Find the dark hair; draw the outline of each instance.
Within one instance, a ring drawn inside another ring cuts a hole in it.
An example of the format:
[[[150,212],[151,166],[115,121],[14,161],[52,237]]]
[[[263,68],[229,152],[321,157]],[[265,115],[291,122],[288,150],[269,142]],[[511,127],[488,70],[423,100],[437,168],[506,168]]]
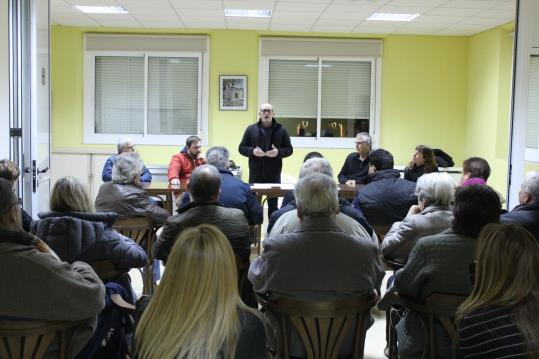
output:
[[[4,159],[0,161],[0,178],[3,178],[11,182],[17,180],[20,174],[20,171],[17,165],[13,161],[6,159]]]
[[[304,164],[307,160],[314,158],[324,158],[322,154],[320,152],[314,151],[313,152],[309,152],[305,157],[303,161]]]
[[[464,187],[458,187],[455,194],[455,201],[453,209],[453,215],[454,217],[452,225],[454,232],[471,237],[476,238],[484,226],[490,223],[498,223],[500,218],[501,208],[501,203],[499,195],[490,187],[486,185],[473,185]]]
[[[430,173],[436,170],[437,166],[437,165],[433,151],[430,147],[423,145],[419,145],[414,149],[419,152],[423,155],[424,161],[424,172],[426,173]],[[416,167],[416,165],[413,160],[408,164],[407,168],[412,169]]]
[[[478,157],[470,157],[463,162],[463,173],[470,172],[470,178],[481,178],[487,181],[490,175],[491,171],[490,167],[488,163],[485,159]]]
[[[221,176],[218,170],[213,165],[203,165],[196,168],[192,173],[189,183],[188,182],[189,191],[193,199],[200,201],[207,201],[211,199],[219,192],[221,184]]]
[[[189,136],[186,140],[186,147],[190,147],[193,143],[199,142],[202,140],[197,136],[196,136],[192,135],[194,136]]]
[[[369,156],[369,165],[373,165],[377,171],[388,169],[392,169],[394,166],[394,160],[392,155],[389,151],[382,149],[378,149],[371,152]]]
[[[12,187],[11,182],[3,178],[0,178],[0,217],[4,216],[4,215],[14,204],[18,203],[18,199]],[[4,220],[2,217],[0,221]]]

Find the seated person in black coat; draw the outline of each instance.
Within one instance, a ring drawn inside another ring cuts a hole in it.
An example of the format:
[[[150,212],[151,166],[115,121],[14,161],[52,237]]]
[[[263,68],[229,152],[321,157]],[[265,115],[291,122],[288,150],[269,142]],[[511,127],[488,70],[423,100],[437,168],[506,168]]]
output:
[[[351,153],[348,155],[342,168],[338,175],[338,179],[339,183],[353,185],[366,183],[368,175],[369,163],[369,154],[371,153],[372,145],[372,137],[366,132],[362,132],[357,134],[354,142],[356,147],[356,152]]]
[[[500,223],[517,223],[523,225],[539,242],[539,172],[533,171],[526,174],[526,178],[521,185],[519,193],[519,204],[509,212],[502,215],[500,219]]]
[[[438,169],[433,152],[431,148],[423,145],[418,145],[415,149],[412,160],[406,167],[404,171],[404,179],[415,182],[417,182],[417,179],[426,173],[438,172]]]
[[[17,165],[12,161],[5,159],[0,160],[0,178],[3,178],[10,182],[15,190],[19,176],[20,176],[20,171]],[[24,209],[21,209],[22,224],[24,231],[29,232],[32,220],[31,215],[27,213]]]

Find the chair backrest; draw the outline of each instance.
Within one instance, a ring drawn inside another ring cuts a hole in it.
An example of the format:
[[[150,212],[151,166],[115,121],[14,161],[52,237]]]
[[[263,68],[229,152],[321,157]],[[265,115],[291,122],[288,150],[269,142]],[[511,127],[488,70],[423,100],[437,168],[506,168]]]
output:
[[[343,343],[352,328],[354,335],[353,359],[363,358],[364,344],[366,331],[365,320],[371,309],[377,301],[377,296],[373,294],[346,299],[327,301],[303,301],[281,298],[276,301],[269,301],[257,294],[257,299],[262,306],[276,316],[279,324],[280,357],[289,358],[288,347],[288,323],[291,323],[300,336],[306,351],[308,359],[336,359]]]
[[[87,262],[94,270],[98,276],[103,282],[114,281],[118,279],[123,275],[129,271],[128,269],[120,269],[115,266],[110,260],[101,260],[97,261]]]
[[[154,222],[151,218],[147,217],[135,217],[123,218],[119,219],[114,223],[113,228],[122,234],[130,238],[138,244],[140,245],[144,240],[150,239],[153,234],[154,226]]]
[[[76,353],[70,353],[73,336],[76,335],[76,328],[80,326],[87,325],[84,321],[78,321],[74,322],[68,321],[26,321],[0,320],[0,358],[5,359],[40,359],[44,357],[54,340],[58,338],[58,358],[62,359],[71,357]]]

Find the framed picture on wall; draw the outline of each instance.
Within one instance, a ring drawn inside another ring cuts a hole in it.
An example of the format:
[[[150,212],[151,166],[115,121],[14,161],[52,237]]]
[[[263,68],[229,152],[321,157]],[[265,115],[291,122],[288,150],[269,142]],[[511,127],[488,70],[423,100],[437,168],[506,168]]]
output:
[[[247,75],[220,75],[220,110],[247,110]]]

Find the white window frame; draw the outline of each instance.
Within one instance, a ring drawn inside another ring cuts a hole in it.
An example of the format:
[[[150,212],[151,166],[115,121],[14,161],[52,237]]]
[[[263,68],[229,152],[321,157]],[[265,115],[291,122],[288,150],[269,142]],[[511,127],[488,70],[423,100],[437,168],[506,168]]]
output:
[[[539,148],[535,148],[525,147],[525,160],[529,162],[539,163]],[[537,47],[531,47],[530,50],[530,55],[527,61],[528,61],[528,67],[529,65],[529,60],[533,57],[539,57],[539,48]],[[526,105],[527,107],[529,95],[528,90],[528,83],[526,83],[526,91],[527,95],[526,100]],[[526,124],[527,126],[527,121],[528,117],[526,117]],[[526,139],[524,139],[524,143],[526,143]],[[526,113],[527,115],[527,110]]]
[[[144,145],[175,145],[185,143],[188,136],[197,135],[201,138],[202,145],[207,145],[208,131],[209,73],[209,69],[208,52],[168,51],[89,51],[85,51],[84,76],[84,144],[116,144],[121,134],[105,134],[95,133],[95,57],[100,56],[135,56],[144,57],[144,81],[145,85],[144,92],[144,134],[125,134],[129,137],[137,144]],[[197,133],[182,135],[175,134],[167,135],[156,135],[147,133],[148,99],[148,57],[196,57],[199,59],[198,74],[198,106]]]
[[[344,138],[326,137],[321,137],[321,95],[322,73],[320,67],[323,61],[362,61],[371,62],[371,89],[370,108],[369,131],[373,140],[373,147],[377,147],[379,143],[380,120],[381,100],[381,58],[377,57],[352,57],[344,56],[334,57],[322,56],[318,57],[306,56],[261,56],[259,71],[259,93],[260,103],[268,102],[269,64],[270,60],[294,60],[319,61],[318,82],[317,134],[317,137],[299,137],[290,135],[292,146],[300,148],[348,148],[353,147],[353,137],[348,137]],[[279,109],[275,108],[276,117],[279,118]]]

